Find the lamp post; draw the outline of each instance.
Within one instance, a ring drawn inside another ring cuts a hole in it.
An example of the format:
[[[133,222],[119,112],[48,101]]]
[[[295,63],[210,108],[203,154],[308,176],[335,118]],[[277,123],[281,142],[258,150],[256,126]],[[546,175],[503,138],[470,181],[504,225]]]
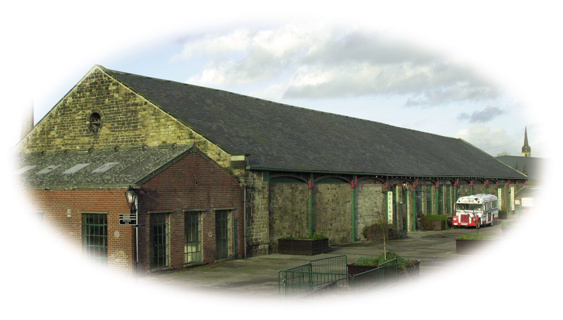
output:
[[[138,227],[139,227],[137,215],[138,203],[138,197],[136,191],[130,186],[125,192],[125,196],[130,209],[131,216],[134,215],[135,223],[134,227],[135,231],[135,270],[137,270],[139,262],[139,248]]]

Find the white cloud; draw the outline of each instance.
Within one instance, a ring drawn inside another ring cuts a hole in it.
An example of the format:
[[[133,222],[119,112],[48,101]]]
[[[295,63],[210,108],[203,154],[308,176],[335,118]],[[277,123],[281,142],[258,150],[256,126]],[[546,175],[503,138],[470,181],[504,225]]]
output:
[[[460,138],[485,151],[494,156],[496,156],[502,153],[506,153],[510,155],[517,155],[517,151],[521,148],[521,143],[511,138],[504,129],[498,128],[492,128],[481,124],[477,124],[469,128],[460,130],[455,135],[456,138]]]
[[[327,98],[381,94],[405,95],[405,106],[430,106],[462,101],[495,99],[500,93],[474,73],[437,55],[382,36],[376,33],[358,30],[330,27],[322,25],[289,24],[276,29],[258,30],[239,29],[226,34],[210,35],[187,41],[181,53],[175,59],[205,58],[208,62],[202,71],[189,78],[188,82],[201,85],[244,85],[275,78],[287,88],[283,98]]]

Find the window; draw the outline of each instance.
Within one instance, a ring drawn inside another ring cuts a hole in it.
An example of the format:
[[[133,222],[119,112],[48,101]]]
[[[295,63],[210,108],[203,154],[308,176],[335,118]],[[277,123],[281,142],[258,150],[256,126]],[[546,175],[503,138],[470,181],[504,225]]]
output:
[[[84,250],[88,256],[93,258],[98,261],[103,263],[107,262],[107,214],[96,214],[86,213],[82,215],[83,223],[83,246]]]
[[[150,213],[150,237],[151,241],[150,256],[150,268],[161,268],[169,266],[169,213]]]
[[[185,212],[185,242],[184,249],[185,259],[185,263],[193,263],[202,261],[201,236],[201,212]]]
[[[94,112],[90,114],[88,125],[90,130],[92,133],[96,133],[99,132],[102,126],[102,123],[101,116],[98,112]]]

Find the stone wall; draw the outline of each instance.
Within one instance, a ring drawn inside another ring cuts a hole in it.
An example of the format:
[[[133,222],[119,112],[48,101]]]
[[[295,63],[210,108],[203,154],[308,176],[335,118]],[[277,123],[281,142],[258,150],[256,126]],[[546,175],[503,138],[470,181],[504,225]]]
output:
[[[98,68],[94,68],[58,103],[17,146],[23,152],[49,151],[69,149],[73,150],[122,146],[156,146],[164,144],[178,144],[183,145],[193,143],[204,153],[224,168],[228,169],[239,178],[244,175],[244,170],[231,170],[231,156],[226,152],[155,105],[129,89]],[[94,113],[99,115],[99,128],[96,132],[91,126],[91,118]]]
[[[301,237],[307,237],[309,233],[308,198],[308,186],[304,183],[278,183],[272,182],[270,189],[270,236],[269,240],[271,245],[270,252],[277,252],[277,241],[279,238],[290,237],[300,238]]]
[[[386,218],[385,210],[385,200],[384,187],[382,184],[378,184],[371,182],[363,182],[358,185],[357,192],[357,216],[356,239],[363,239],[362,231],[365,227],[373,224]]]
[[[352,207],[351,205],[352,197],[350,184],[346,183],[338,184],[326,184],[322,183],[315,186],[314,193],[313,209],[314,231],[323,234],[329,238],[329,244],[337,244],[352,242]]]
[[[258,172],[248,172],[246,178],[246,200],[247,204],[246,217],[246,221],[247,230],[246,232],[247,256],[263,255],[269,253],[270,239],[270,214],[269,210],[270,200],[270,194],[269,177],[268,173]]]

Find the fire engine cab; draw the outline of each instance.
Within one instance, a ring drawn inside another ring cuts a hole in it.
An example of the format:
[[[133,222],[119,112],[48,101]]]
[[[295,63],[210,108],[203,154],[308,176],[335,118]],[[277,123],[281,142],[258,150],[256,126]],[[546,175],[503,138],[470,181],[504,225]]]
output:
[[[498,199],[496,196],[488,194],[476,194],[478,195],[473,195],[461,197],[456,201],[455,208],[455,215],[452,220],[452,225],[455,227],[480,227],[486,225],[493,226],[494,220],[498,218]]]

